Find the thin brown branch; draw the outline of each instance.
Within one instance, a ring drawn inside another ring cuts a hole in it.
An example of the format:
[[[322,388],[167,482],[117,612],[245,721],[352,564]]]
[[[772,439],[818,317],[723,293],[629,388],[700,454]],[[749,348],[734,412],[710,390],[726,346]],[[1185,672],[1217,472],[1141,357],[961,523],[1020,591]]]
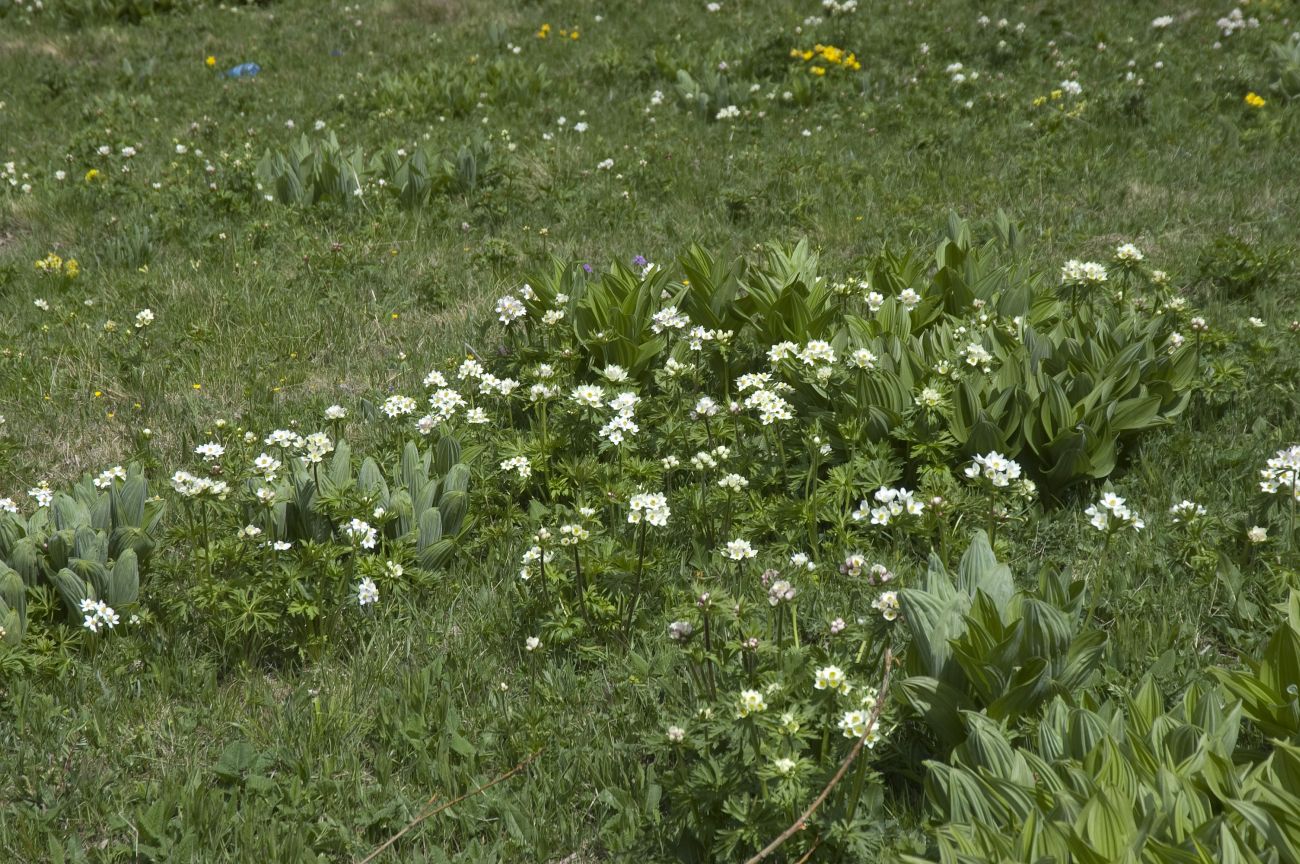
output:
[[[429,809],[440,795],[436,794],[426,802],[425,810],[403,828],[387,840],[357,864],[368,864],[408,832],[427,819],[516,775],[529,766],[545,748],[540,748],[514,767],[485,784],[448,802],[433,808]]]
[[[867,734],[857,740],[837,771],[820,793],[794,823],[763,849],[744,863],[757,864],[770,855],[792,836],[804,828],[814,813],[825,801],[859,755],[866,741]],[[886,702],[894,662],[892,652],[887,649],[885,653],[882,680],[875,706],[869,716],[866,726],[868,735],[878,719]]]

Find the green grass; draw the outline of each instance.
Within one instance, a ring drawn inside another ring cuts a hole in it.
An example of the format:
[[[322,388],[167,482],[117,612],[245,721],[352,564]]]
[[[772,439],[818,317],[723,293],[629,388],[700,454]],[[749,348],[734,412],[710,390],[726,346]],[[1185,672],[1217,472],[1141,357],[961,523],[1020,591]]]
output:
[[[0,188],[0,492],[21,502],[41,479],[57,488],[116,463],[143,462],[159,490],[221,420],[262,434],[297,422],[312,428],[324,409],[413,391],[426,372],[494,348],[492,304],[558,255],[603,266],[641,254],[666,264],[693,244],[755,260],[759,243],[808,239],[822,254],[822,273],[855,279],[883,248],[929,256],[951,210],[973,220],[983,237],[1000,209],[1022,228],[1027,264],[1054,275],[1067,258],[1108,260],[1116,244],[1133,241],[1210,322],[1204,388],[1179,421],[1123,450],[1113,487],[1154,516],[1186,496],[1214,509],[1216,564],[1208,578],[1165,536],[1138,546],[1116,571],[1098,617],[1110,635],[1104,683],[1118,693],[1152,671],[1165,698],[1259,648],[1297,576],[1282,539],[1252,551],[1243,532],[1268,518],[1255,474],[1269,455],[1300,440],[1300,337],[1287,325],[1300,315],[1296,100],[1272,85],[1285,74],[1268,50],[1300,26],[1287,3],[1249,3],[1262,26],[1222,37],[1214,23],[1231,3],[1024,3],[980,10],[960,1],[876,4],[805,26],[817,2],[636,3],[413,0],[351,4],[297,0],[225,8],[205,2],[118,22],[109,3],[52,0],[32,15],[0,2],[0,154],[33,188]],[[51,624],[0,664],[0,849],[14,861],[356,861],[408,822],[435,793],[448,801],[546,747],[529,772],[428,820],[379,861],[631,860],[667,843],[648,740],[661,740],[665,678],[680,674],[658,616],[635,635],[631,654],[597,640],[529,656],[521,645],[531,630],[509,595],[525,538],[487,510],[450,567],[408,591],[308,662],[231,663],[189,624],[185,526],[169,520],[160,563],[141,589],[148,625],[92,655],[73,630]],[[405,209],[374,188],[360,199],[301,208],[263,200],[255,169],[263,155],[333,133],[345,151],[425,147],[453,157],[468,142],[489,142],[492,166],[478,185]],[[1003,553],[1022,577],[1046,568],[1092,572],[1095,548],[1082,515],[1094,485],[1035,515]],[[790,51],[820,42],[856,51],[861,71],[827,76],[805,106],[780,96],[811,79]],[[880,806],[880,835],[902,849],[925,841],[916,785],[896,784]],[[678,93],[678,69],[703,82],[722,62],[742,116],[729,122],[687,107]],[[40,275],[32,265],[52,251],[82,267],[71,281]],[[255,79],[224,80],[217,71],[251,60],[263,66]],[[475,488],[493,486],[494,452],[477,460]],[[957,61],[980,77],[957,86],[944,69]],[[388,443],[359,423],[353,445]],[[1075,72],[1080,96],[1050,96]],[[157,321],[137,334],[133,319],[146,307]],[[1178,20],[1162,31],[1149,22],[1167,12]],[[978,25],[981,10],[1011,26]]]

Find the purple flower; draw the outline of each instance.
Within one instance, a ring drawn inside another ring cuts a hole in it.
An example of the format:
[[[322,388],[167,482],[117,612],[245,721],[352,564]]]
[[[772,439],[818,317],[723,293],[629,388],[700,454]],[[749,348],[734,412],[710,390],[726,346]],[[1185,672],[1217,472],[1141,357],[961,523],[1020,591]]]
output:
[[[590,274],[594,271],[590,264],[585,263],[581,266],[585,273]]]
[[[638,254],[632,259],[632,263],[639,267],[645,267],[648,263],[646,258],[643,256]]]

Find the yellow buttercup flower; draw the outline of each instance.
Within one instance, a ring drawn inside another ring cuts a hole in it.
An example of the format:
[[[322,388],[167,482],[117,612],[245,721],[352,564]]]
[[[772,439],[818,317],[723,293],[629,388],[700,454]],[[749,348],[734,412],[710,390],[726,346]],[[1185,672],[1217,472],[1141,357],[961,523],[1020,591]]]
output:
[[[810,72],[815,75],[820,76],[824,76],[826,73],[826,69],[818,66],[810,67]]]
[[[216,60],[215,56],[210,55],[205,58],[205,65],[210,68],[214,68],[216,64]]]
[[[92,182],[100,177],[100,173],[98,169],[93,168],[87,171],[84,178],[86,182]]]
[[[1252,91],[1245,96],[1244,100],[1249,107],[1260,108],[1267,104],[1265,99]]]

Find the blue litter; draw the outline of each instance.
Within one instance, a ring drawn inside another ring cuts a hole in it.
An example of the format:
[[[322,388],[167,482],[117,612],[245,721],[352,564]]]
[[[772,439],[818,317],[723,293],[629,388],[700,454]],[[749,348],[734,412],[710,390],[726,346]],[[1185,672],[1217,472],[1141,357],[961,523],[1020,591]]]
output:
[[[243,63],[232,68],[223,73],[224,77],[252,77],[257,75],[261,70],[260,64],[255,63]]]

